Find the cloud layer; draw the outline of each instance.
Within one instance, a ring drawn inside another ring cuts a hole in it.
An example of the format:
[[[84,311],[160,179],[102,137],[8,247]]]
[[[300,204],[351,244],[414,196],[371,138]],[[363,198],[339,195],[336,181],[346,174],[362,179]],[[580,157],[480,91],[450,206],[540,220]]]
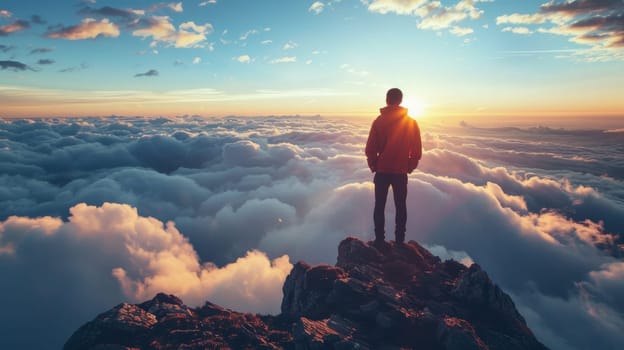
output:
[[[111,22],[107,19],[98,20],[91,18],[85,18],[80,24],[61,28],[57,30],[50,31],[47,36],[51,38],[73,40],[95,39],[100,36],[111,37],[117,37],[120,35],[120,31],[117,25]]]
[[[594,61],[603,61],[623,58],[622,51],[624,47],[624,3],[619,0],[572,0],[568,1],[550,1],[540,6],[537,12],[529,14],[512,14],[499,16],[496,24],[515,24],[537,26],[537,32],[571,37],[569,41],[590,47],[588,49],[577,52],[577,56]],[[502,31],[510,31],[517,34],[529,34],[533,32],[528,27],[505,27]]]
[[[0,273],[13,283],[0,294],[9,305],[11,335],[0,347],[18,347],[22,333],[35,331],[29,321],[36,316],[24,311],[24,305],[34,305],[38,318],[63,313],[67,319],[32,341],[32,347],[60,344],[75,327],[122,300],[136,301],[149,298],[159,290],[180,295],[188,304],[199,305],[206,299],[243,311],[278,313],[282,282],[291,267],[290,262],[304,259],[311,263],[335,263],[337,243],[349,234],[371,240],[373,187],[362,151],[370,123],[312,118],[237,118],[215,119],[194,117],[161,119],[102,118],[20,120],[0,122],[0,147],[11,152],[0,152]],[[624,229],[623,158],[612,147],[624,144],[621,133],[535,129],[487,129],[442,127],[422,124],[425,153],[418,171],[410,176],[408,200],[408,236],[445,254],[481,264],[515,301],[540,339],[554,349],[614,348],[624,344],[620,330],[623,322],[622,236]],[[387,215],[393,217],[391,203]]]
[[[411,15],[419,17],[420,21],[417,26],[421,29],[434,30],[447,30],[452,34],[459,36],[467,35],[473,32],[472,28],[459,26],[459,23],[467,19],[475,20],[481,18],[483,11],[476,7],[479,2],[491,2],[488,0],[462,0],[451,6],[445,6],[441,1],[419,0],[362,0],[362,3],[367,7],[369,11],[383,14],[394,13],[400,15]]]

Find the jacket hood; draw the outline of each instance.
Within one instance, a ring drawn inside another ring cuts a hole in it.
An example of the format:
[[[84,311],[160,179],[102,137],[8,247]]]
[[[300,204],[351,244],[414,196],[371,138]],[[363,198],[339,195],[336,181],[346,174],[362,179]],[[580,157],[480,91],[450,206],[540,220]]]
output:
[[[380,108],[381,117],[390,119],[394,119],[401,118],[407,116],[408,111],[407,108],[406,108],[399,106],[390,105],[382,108]]]

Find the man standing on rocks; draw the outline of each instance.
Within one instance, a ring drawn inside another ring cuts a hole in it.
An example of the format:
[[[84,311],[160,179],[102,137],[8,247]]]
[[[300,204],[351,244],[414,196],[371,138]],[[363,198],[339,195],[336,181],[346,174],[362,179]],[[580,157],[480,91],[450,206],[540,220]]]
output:
[[[395,237],[396,243],[403,243],[405,238],[407,215],[406,201],[407,195],[407,174],[412,172],[417,167],[422,155],[422,145],[419,126],[415,120],[408,116],[408,110],[400,105],[403,97],[401,89],[393,88],[386,93],[386,107],[380,109],[381,114],[376,118],[371,127],[365,151],[369,167],[374,174],[375,194],[374,223],[375,231],[375,243],[380,244],[384,242],[385,236],[385,208],[389,187],[392,185],[392,189],[396,211],[395,224]]]

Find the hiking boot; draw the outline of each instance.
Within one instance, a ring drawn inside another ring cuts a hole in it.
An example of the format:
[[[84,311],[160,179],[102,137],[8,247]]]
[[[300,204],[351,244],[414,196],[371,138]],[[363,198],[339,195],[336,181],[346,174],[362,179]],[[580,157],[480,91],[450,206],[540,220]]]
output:
[[[405,242],[405,233],[395,233],[395,241],[397,245],[403,245]]]
[[[379,251],[382,253],[385,253],[389,251],[391,247],[389,243],[384,240],[375,239],[375,240],[372,245]]]

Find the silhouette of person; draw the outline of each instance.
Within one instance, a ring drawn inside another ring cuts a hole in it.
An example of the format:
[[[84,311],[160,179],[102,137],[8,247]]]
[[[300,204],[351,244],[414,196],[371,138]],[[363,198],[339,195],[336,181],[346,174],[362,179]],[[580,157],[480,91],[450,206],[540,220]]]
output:
[[[393,194],[396,212],[395,223],[395,242],[401,244],[405,241],[407,214],[406,204],[408,175],[417,167],[422,155],[422,145],[420,131],[418,124],[415,120],[408,116],[408,110],[400,105],[403,98],[402,91],[396,87],[387,91],[386,98],[387,106],[380,109],[380,114],[372,124],[366,146],[365,151],[369,168],[374,173],[375,197],[374,215],[375,243],[380,244],[384,242],[385,236],[385,207],[389,188],[391,185]]]

